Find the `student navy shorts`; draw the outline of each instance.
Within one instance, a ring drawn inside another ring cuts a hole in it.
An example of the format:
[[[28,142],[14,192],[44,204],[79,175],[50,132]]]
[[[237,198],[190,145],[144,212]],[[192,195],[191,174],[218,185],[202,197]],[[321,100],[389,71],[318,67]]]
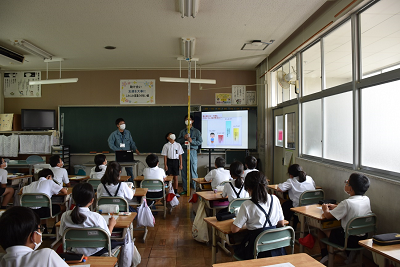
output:
[[[43,218],[50,217],[50,208],[48,207],[41,207],[43,208],[36,209],[32,209],[35,213],[39,215],[40,218]],[[56,214],[61,211],[60,205],[54,204],[52,204],[52,213],[53,215]]]
[[[168,175],[178,176],[179,174],[179,159],[169,159],[168,157],[167,161],[167,165],[168,169],[166,173]]]
[[[3,195],[6,189],[7,188],[4,188],[0,187],[0,196]]]
[[[329,241],[333,243],[337,244],[341,246],[344,246],[345,240],[345,233],[343,228],[341,226],[340,228],[334,229],[331,232],[329,237]],[[359,248],[358,241],[363,240],[368,238],[368,235],[366,234],[362,236],[356,236],[350,235],[348,239],[348,247],[351,248]]]

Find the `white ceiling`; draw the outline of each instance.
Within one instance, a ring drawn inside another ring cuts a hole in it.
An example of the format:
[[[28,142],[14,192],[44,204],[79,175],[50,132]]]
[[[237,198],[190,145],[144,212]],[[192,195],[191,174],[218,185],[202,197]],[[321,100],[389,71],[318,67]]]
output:
[[[21,65],[0,66],[4,70],[43,70],[46,66],[41,59],[11,45],[10,40],[19,38],[27,40],[57,57],[66,58],[62,65],[63,70],[96,69],[160,69],[179,68],[179,62],[175,59],[180,56],[180,37],[196,37],[195,57],[199,58],[203,69],[233,69],[252,70],[312,14],[327,1],[323,0],[200,0],[199,12],[196,18],[181,18],[176,0],[67,0],[0,0],[0,45],[26,55],[26,61]],[[257,39],[267,42],[272,39],[276,41],[264,51],[244,51],[240,50],[244,43]],[[117,46],[116,50],[109,51],[103,48],[108,45]],[[53,62],[48,68],[56,69],[60,66]]]

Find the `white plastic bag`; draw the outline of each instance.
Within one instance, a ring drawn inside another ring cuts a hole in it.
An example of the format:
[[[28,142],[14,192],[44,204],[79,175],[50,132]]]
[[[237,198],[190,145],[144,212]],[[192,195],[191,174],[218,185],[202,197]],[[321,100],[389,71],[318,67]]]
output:
[[[169,185],[168,194],[166,198],[168,202],[169,200],[169,205],[170,203],[171,207],[175,207],[175,206],[179,205],[179,201],[176,196],[174,190],[172,186],[172,184]]]
[[[146,200],[145,199],[141,200],[143,201],[141,205],[138,208],[137,223],[137,227],[142,227],[140,226],[149,227],[154,227],[155,221],[155,219],[150,209],[147,204]]]
[[[121,254],[119,260],[119,267],[128,267],[135,266],[139,265],[141,261],[141,257],[131,237],[130,232],[131,231],[127,231],[124,241],[124,245],[121,250]]]
[[[171,207],[175,207],[175,206],[179,205],[179,201],[176,196],[169,202],[171,206]]]
[[[208,229],[207,224],[204,220],[204,218],[208,216],[206,216],[204,200],[200,201],[200,202],[198,207],[196,216],[193,223],[192,230],[192,235],[195,240],[201,242],[208,242],[209,240]]]

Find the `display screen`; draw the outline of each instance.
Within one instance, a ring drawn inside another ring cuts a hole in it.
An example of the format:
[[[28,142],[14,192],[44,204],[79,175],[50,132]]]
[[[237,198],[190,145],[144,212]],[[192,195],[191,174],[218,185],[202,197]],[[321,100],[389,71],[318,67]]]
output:
[[[240,149],[249,149],[249,119],[247,110],[240,110],[236,111],[205,112],[202,112],[202,120],[201,129],[203,141],[202,148],[207,148]]]
[[[55,115],[55,110],[50,110],[28,109],[22,109],[21,112],[21,128],[24,130],[53,130],[57,127],[55,127],[56,122]]]

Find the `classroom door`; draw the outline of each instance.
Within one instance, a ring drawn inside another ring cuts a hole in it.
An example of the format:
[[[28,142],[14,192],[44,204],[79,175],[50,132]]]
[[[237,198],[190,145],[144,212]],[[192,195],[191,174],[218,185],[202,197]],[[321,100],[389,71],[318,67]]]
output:
[[[298,155],[298,109],[298,104],[274,110],[274,182],[275,184],[283,182],[288,178],[287,171],[288,166],[294,163],[295,159]]]

